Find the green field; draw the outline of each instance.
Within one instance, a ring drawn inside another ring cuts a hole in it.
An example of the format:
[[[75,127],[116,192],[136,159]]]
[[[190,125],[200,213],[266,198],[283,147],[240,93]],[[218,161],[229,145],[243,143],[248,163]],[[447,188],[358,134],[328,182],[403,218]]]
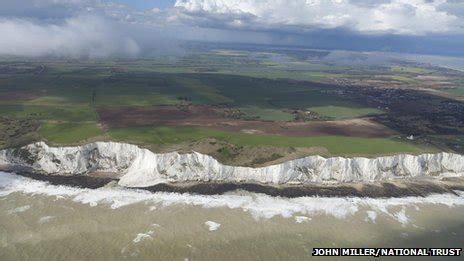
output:
[[[73,121],[77,122],[82,121],[94,121],[97,119],[97,115],[95,111],[91,107],[87,106],[46,105],[36,105],[6,104],[0,105],[0,116],[13,116],[18,118],[27,119],[43,120],[66,121]]]
[[[329,155],[378,155],[404,152],[405,153],[417,153],[423,151],[424,149],[408,143],[392,139],[380,138],[375,139],[369,138],[359,138],[336,136],[302,137],[290,137],[266,135],[259,135],[221,131],[201,128],[185,127],[158,127],[156,128],[140,128],[112,129],[108,133],[113,139],[123,141],[129,141],[146,144],[166,145],[198,141],[202,139],[212,138],[237,145],[250,146],[266,146],[289,147],[324,147],[329,151]]]
[[[350,107],[334,106],[330,105],[328,106],[313,107],[307,108],[311,111],[313,111],[321,115],[322,115],[336,119],[355,118],[370,115],[382,114],[384,112],[380,110],[372,108],[362,108]]]
[[[174,105],[180,103],[176,98],[153,92],[149,93],[141,94],[115,94],[109,93],[111,94],[98,95],[95,104],[97,106],[143,106],[166,105]]]
[[[206,84],[199,80],[194,78],[176,77],[175,80],[176,82],[196,94],[194,96],[199,96],[195,101],[204,103],[208,104],[212,104],[233,103],[233,100],[223,95],[216,89]]]
[[[399,75],[382,75],[378,77],[380,78],[384,78],[385,79],[397,81],[407,83],[417,83],[417,80],[407,76]]]
[[[432,72],[432,71],[427,69],[418,67],[402,66],[392,66],[391,69],[391,71],[395,72],[408,73],[420,74],[424,74]]]
[[[102,135],[103,131],[97,127],[96,122],[83,122],[79,123],[45,123],[41,126],[39,130],[39,134],[47,140],[53,143],[62,144],[73,144],[92,138]]]
[[[458,86],[458,87],[450,89],[448,89],[444,90],[448,93],[455,95],[462,96],[464,96],[464,86]]]
[[[411,88],[415,85],[421,87],[421,77],[432,74],[439,76],[441,71],[428,66],[423,68],[418,65],[370,66],[344,65],[326,61],[323,57],[330,52],[313,50],[297,51],[271,48],[258,51],[248,47],[243,50],[216,47],[193,49],[177,57],[162,55],[151,56],[143,59],[69,60],[51,58],[27,61],[11,59],[0,62],[0,129],[6,133],[1,136],[0,147],[14,146],[28,142],[43,139],[56,144],[73,144],[93,140],[112,138],[119,141],[158,145],[187,144],[205,139],[214,139],[239,146],[256,147],[322,147],[327,149],[331,155],[372,155],[408,152],[429,151],[430,147],[425,138],[423,146],[416,146],[391,137],[374,139],[351,137],[358,136],[348,133],[341,136],[290,137],[226,132],[213,129],[215,124],[235,124],[234,120],[245,126],[249,120],[275,122],[285,128],[299,124],[308,124],[312,121],[336,120],[372,116],[372,120],[396,131],[398,137],[430,130],[431,123],[417,112],[401,111],[397,113],[401,119],[389,118],[393,113],[388,102],[402,95],[380,93],[382,88],[389,88],[390,84]],[[104,122],[103,113],[110,107],[132,110],[137,112],[150,111],[147,107],[168,105],[182,113],[188,113],[189,109],[197,105],[208,106],[208,113],[218,113],[220,120],[203,128],[168,127],[162,122],[152,126],[143,124],[150,121],[150,114],[139,116],[142,128],[116,128],[110,123]],[[455,71],[445,73],[451,82],[456,83],[457,88],[447,90],[453,94],[463,96],[462,79]],[[428,97],[423,104],[418,104],[419,97],[410,108],[418,105],[427,109],[450,103]],[[451,132],[455,129],[456,117],[443,122],[437,129]],[[366,88],[373,81],[379,93],[360,95],[358,85]],[[410,120],[419,118],[412,127],[403,128]],[[326,133],[345,133],[325,131],[323,126],[319,131]],[[33,68],[47,68],[38,73]],[[402,104],[404,100],[397,100],[395,104]]]
[[[240,111],[251,117],[257,117],[261,120],[270,121],[291,121],[295,118],[294,117],[291,113],[276,109],[263,108],[255,106],[250,106],[246,107],[239,107]]]

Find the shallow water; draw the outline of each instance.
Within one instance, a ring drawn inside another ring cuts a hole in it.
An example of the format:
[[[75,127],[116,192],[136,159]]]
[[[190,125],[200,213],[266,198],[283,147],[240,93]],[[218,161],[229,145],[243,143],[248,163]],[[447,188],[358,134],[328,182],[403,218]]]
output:
[[[302,260],[310,258],[312,247],[462,247],[464,243],[464,195],[433,195],[426,198],[378,199],[344,198],[319,198],[311,197],[288,199],[244,192],[220,196],[202,196],[185,194],[161,193],[113,188],[103,188],[94,190],[51,185],[45,182],[33,180],[11,174],[0,173],[0,260],[117,260],[124,259],[147,260],[248,260]]]

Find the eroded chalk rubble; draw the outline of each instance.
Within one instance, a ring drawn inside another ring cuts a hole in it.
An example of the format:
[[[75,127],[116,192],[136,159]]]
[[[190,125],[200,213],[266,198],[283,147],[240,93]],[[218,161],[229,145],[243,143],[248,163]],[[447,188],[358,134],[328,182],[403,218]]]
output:
[[[271,184],[305,184],[326,183],[371,182],[385,180],[430,177],[439,178],[445,176],[464,176],[464,155],[445,153],[414,155],[400,154],[393,156],[370,158],[357,157],[351,158],[338,157],[326,158],[319,156],[311,156],[295,160],[288,161],[281,164],[259,168],[239,167],[223,165],[210,156],[194,152],[186,154],[172,153],[157,154],[130,144],[111,142],[97,142],[75,147],[49,147],[45,142],[38,142],[21,148],[4,150],[0,151],[0,165],[5,166],[11,170],[20,169],[39,174],[52,175],[86,175],[97,172],[115,173],[115,177],[119,177],[119,185],[130,187],[147,187],[162,183],[191,182],[241,182]]]

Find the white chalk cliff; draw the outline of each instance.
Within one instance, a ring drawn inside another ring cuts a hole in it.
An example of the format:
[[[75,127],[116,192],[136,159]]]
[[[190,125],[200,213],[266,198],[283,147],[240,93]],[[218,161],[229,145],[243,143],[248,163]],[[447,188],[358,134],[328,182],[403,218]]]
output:
[[[401,178],[440,177],[447,175],[464,176],[464,156],[450,153],[424,154],[415,156],[403,154],[370,159],[361,157],[349,158],[338,157],[326,158],[319,156],[311,156],[267,167],[257,168],[227,166],[220,163],[210,156],[194,152],[187,154],[171,153],[157,154],[134,145],[111,142],[98,142],[76,147],[50,147],[41,141],[18,149],[0,150],[0,165],[6,166],[27,168],[31,171],[39,174],[54,175],[84,175],[94,172],[108,172],[119,173],[119,184],[128,187],[147,187],[162,183],[189,182],[242,182],[272,184],[303,184],[349,182],[369,182]]]

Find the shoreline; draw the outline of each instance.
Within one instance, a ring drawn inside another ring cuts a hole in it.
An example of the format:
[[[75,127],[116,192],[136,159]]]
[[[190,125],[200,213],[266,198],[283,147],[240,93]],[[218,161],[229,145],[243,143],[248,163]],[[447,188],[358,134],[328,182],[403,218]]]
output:
[[[14,149],[0,151],[0,169],[6,168],[11,172],[21,172],[40,173],[46,175],[90,175],[94,172],[110,172],[114,174],[106,177],[119,178],[119,184],[128,187],[144,187],[155,186],[161,183],[188,183],[192,182],[205,183],[233,183],[240,182],[244,183],[271,184],[277,186],[299,184],[309,186],[323,184],[368,183],[387,180],[429,178],[452,175],[464,176],[464,155],[449,153],[423,154],[416,156],[405,154],[370,159],[359,157],[350,158],[338,157],[325,158],[321,156],[310,156],[265,167],[253,168],[249,167],[224,165],[211,156],[196,152],[181,154],[177,152],[158,154],[131,144],[110,142],[97,142],[77,147],[49,147],[46,143],[41,142]]]
[[[105,143],[98,142],[79,147],[50,147],[45,143],[39,142],[16,149],[0,151],[0,170],[39,180],[47,181],[55,185],[65,185],[93,189],[114,186],[137,189],[154,192],[164,192],[187,193],[206,195],[218,195],[236,191],[245,191],[289,198],[309,196],[316,197],[356,197],[379,198],[418,196],[422,197],[432,194],[456,194],[455,190],[464,191],[464,155],[450,153],[424,154],[417,156],[402,154],[391,157],[382,157],[373,159],[311,156],[266,167],[255,168],[224,165],[210,156],[195,152],[188,154],[171,153],[157,154],[130,144],[109,142]]]
[[[281,185],[281,186],[252,183],[228,183],[212,182],[206,183],[202,182],[161,184],[147,187],[122,187],[128,189],[136,189],[149,191],[154,193],[158,192],[187,193],[202,195],[220,195],[236,191],[245,191],[255,193],[262,193],[270,196],[290,198],[303,197],[350,197],[375,198],[424,197],[433,194],[456,194],[455,191],[464,191],[464,178],[449,177],[440,180],[426,179],[394,180],[371,183],[351,183],[328,185],[315,184],[313,185]],[[108,186],[114,186],[118,179],[109,177],[98,177],[86,175],[71,176],[46,175],[27,172],[9,172],[22,176],[37,180],[45,181],[55,185],[64,185],[68,186],[92,189],[96,189]]]

